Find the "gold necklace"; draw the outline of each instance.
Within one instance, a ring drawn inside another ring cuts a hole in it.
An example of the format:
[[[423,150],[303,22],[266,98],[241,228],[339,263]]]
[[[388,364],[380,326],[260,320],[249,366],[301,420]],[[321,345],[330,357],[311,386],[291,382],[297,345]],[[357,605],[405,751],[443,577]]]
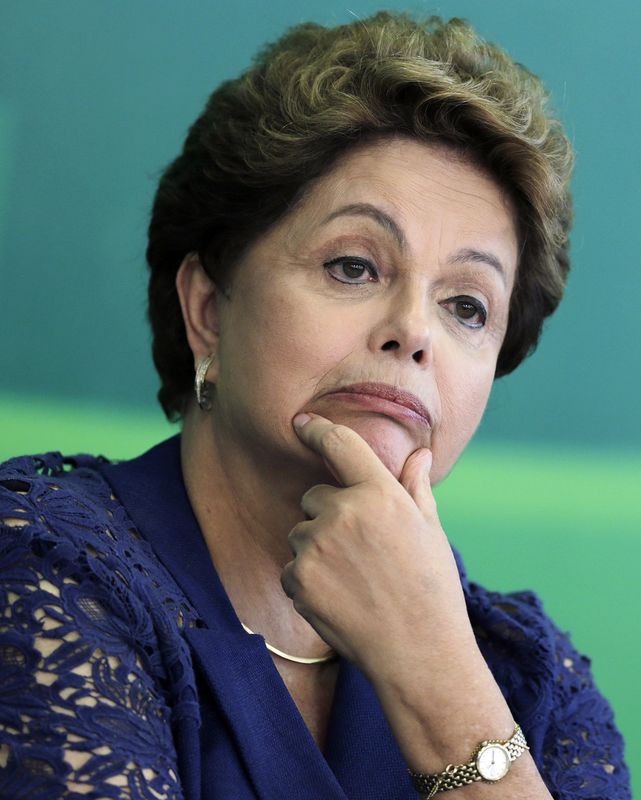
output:
[[[271,652],[287,660],[298,663],[305,664],[317,664],[329,662],[337,658],[337,652],[331,651],[329,655],[320,657],[310,658],[294,656],[286,653],[269,644],[266,640],[265,642],[266,648]],[[254,632],[241,621],[241,624],[244,630],[249,634],[254,635]]]

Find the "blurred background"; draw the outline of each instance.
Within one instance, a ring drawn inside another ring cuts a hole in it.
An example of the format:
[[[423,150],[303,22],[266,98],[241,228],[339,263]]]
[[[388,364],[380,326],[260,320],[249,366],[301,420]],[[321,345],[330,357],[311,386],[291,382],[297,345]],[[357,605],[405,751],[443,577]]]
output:
[[[437,490],[440,512],[452,542],[461,550],[471,578],[499,590],[535,589],[560,627],[571,632],[576,645],[591,656],[597,683],[611,700],[626,743],[637,791],[641,790],[641,743],[639,738],[641,659],[641,348],[638,313],[641,306],[641,90],[641,4],[636,0],[610,0],[605,7],[594,0],[449,0],[435,4],[354,0],[162,2],[158,0],[1,0],[0,13],[0,457],[49,450],[100,452],[114,459],[132,456],[177,430],[166,423],[154,399],[157,388],[145,315],[145,233],[151,200],[161,169],[176,155],[188,127],[215,86],[245,68],[259,47],[289,26],[306,20],[335,25],[385,8],[468,18],[486,38],[498,43],[543,79],[576,147],[575,203],[576,223],[572,241],[573,269],[565,301],[547,327],[538,352],[513,375],[498,381],[480,432],[452,474]]]

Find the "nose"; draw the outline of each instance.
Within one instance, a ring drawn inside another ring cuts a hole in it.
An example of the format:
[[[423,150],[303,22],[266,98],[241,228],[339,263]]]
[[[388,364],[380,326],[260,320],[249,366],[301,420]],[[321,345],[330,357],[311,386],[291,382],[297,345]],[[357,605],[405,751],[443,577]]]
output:
[[[390,302],[380,323],[372,333],[370,345],[374,352],[386,351],[399,360],[404,361],[410,358],[420,366],[424,368],[431,365],[433,356],[432,349],[432,335],[427,296],[423,287],[413,286],[402,291]]]

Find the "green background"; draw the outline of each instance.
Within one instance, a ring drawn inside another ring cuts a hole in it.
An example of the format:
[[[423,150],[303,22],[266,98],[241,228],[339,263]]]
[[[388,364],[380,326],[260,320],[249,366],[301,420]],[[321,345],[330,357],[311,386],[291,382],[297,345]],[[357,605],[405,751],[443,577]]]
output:
[[[0,456],[51,449],[98,452],[117,458],[132,455],[171,432],[153,401],[158,384],[151,363],[145,317],[145,231],[152,194],[160,170],[177,152],[187,128],[216,84],[244,69],[259,46],[296,22],[311,20],[331,25],[366,15],[384,6],[371,2],[209,2],[0,0]],[[611,700],[624,735],[637,791],[641,788],[641,624],[641,403],[641,347],[638,327],[641,296],[641,146],[641,3],[635,0],[552,2],[548,0],[450,0],[436,4],[389,2],[388,8],[464,17],[544,79],[578,152],[575,185],[576,223],[572,241],[573,271],[564,303],[549,324],[538,351],[516,374],[498,382],[481,428],[457,468],[437,491],[441,515],[452,540],[462,551],[471,577],[495,589],[536,589],[560,627],[571,630],[576,645],[591,656],[598,683]]]

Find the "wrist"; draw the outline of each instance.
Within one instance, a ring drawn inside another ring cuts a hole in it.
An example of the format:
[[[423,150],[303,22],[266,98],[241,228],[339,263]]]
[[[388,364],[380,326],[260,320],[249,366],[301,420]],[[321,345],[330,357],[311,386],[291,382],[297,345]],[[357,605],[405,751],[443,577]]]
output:
[[[437,772],[456,760],[464,760],[481,741],[491,738],[509,739],[514,731],[514,721],[510,710],[483,657],[475,646],[462,663],[443,662],[438,669],[431,665],[429,670],[407,670],[405,666],[392,675],[388,672],[371,679],[387,718],[398,739],[405,741],[404,752],[409,767],[416,772]]]
[[[475,749],[470,758],[464,762],[456,765],[449,764],[440,772],[428,774],[409,771],[416,792],[429,799],[438,793],[460,788],[481,781],[492,784],[496,783],[506,777],[514,762],[529,749],[524,734],[517,723],[512,734],[508,739],[483,740]]]
[[[441,608],[432,608],[424,612],[412,605],[412,611],[395,617],[380,626],[380,635],[370,636],[369,642],[376,642],[375,646],[359,648],[358,666],[375,686],[387,687],[403,695],[405,685],[412,687],[417,676],[428,675],[433,677],[444,676],[451,667],[460,672],[467,665],[478,664],[478,669],[488,668],[479,648],[464,603],[460,604],[460,609],[454,602],[440,604]],[[437,624],[426,625],[425,619],[439,620]]]
[[[425,632],[425,626],[414,625],[407,631],[394,630],[389,626],[383,643],[365,654],[359,667],[367,676],[379,695],[388,695],[402,705],[414,707],[417,692],[424,692],[426,702],[433,696],[435,705],[448,696],[457,684],[466,684],[485,678],[494,683],[494,679],[479,649],[467,615],[459,622],[452,621],[451,616],[447,618],[447,626],[432,632]]]

